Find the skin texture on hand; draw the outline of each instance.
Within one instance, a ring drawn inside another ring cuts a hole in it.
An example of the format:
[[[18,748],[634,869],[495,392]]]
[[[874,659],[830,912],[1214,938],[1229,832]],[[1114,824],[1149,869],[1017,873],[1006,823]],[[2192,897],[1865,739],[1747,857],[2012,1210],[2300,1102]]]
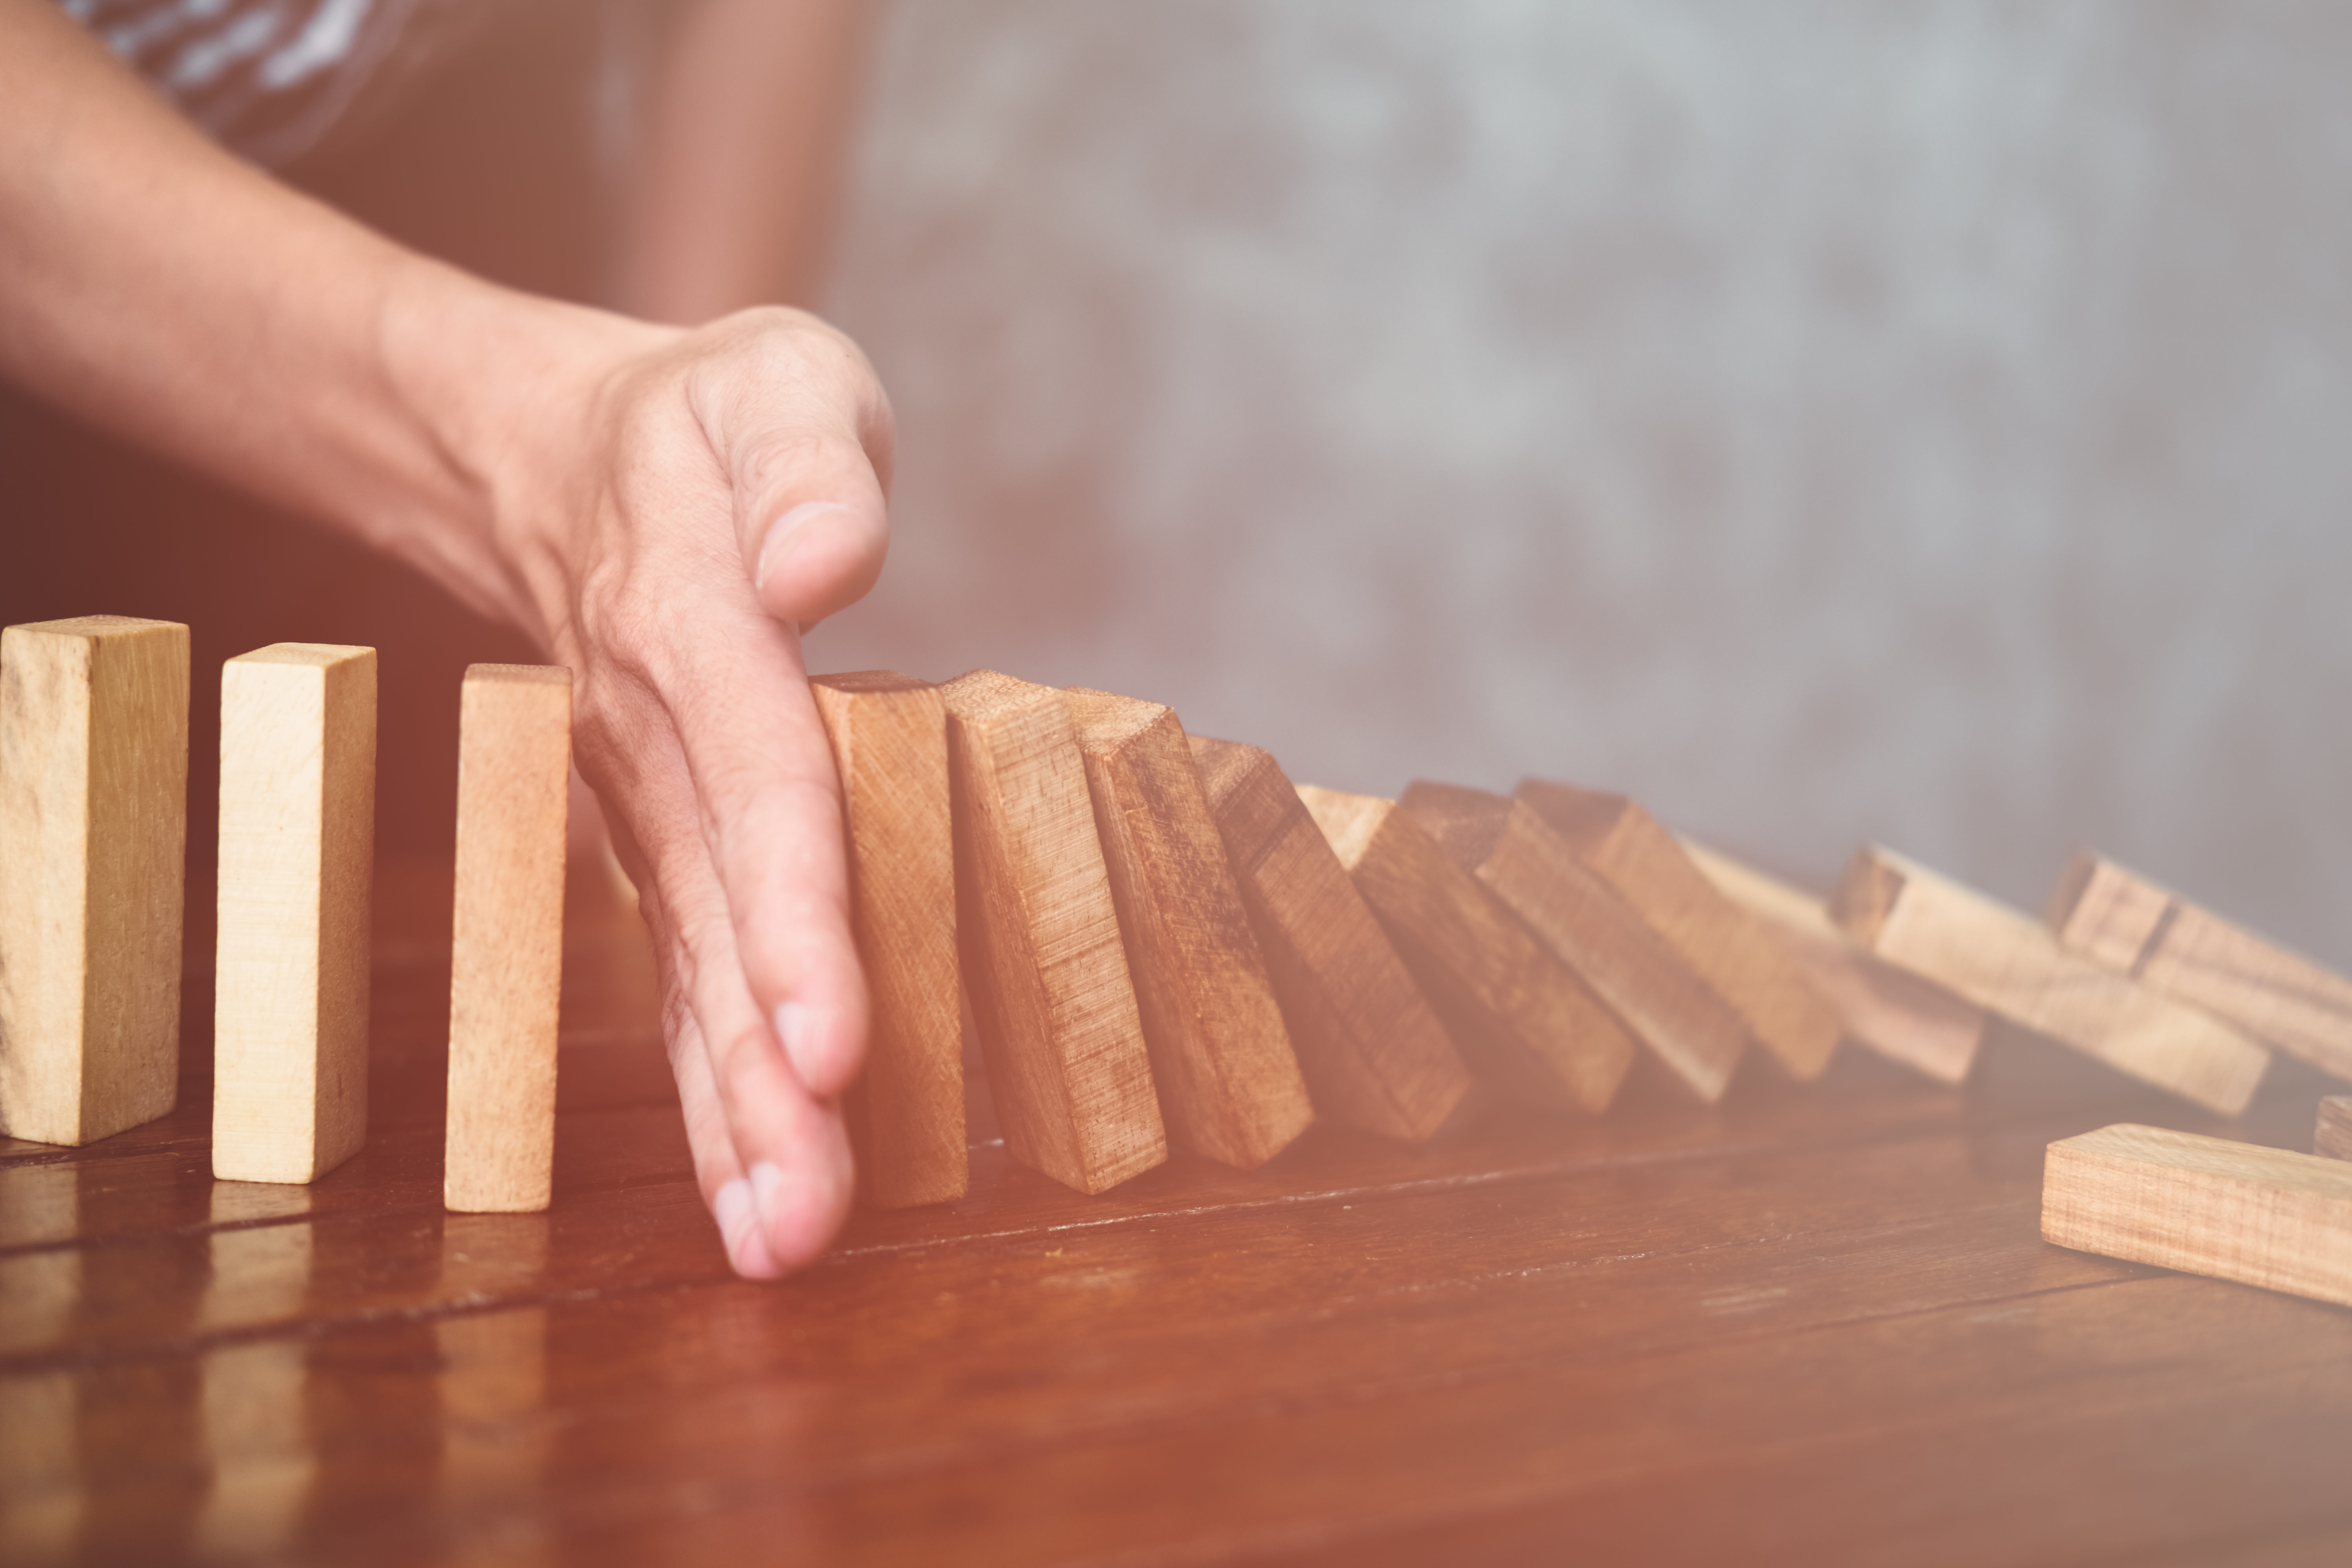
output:
[[[863,1058],[867,1004],[849,931],[838,785],[802,664],[800,631],[856,599],[878,575],[886,549],[891,425],[887,402],[856,345],[813,317],[780,308],[740,312],[689,332],[501,290],[394,246],[217,151],[43,0],[0,0],[0,372],[91,420],[403,556],[474,606],[519,624],[574,674],[575,757],[602,799],[654,937],[664,996],[664,1026],[701,1185],[740,1273],[772,1278],[821,1253],[847,1213],[853,1174],[837,1101]]]

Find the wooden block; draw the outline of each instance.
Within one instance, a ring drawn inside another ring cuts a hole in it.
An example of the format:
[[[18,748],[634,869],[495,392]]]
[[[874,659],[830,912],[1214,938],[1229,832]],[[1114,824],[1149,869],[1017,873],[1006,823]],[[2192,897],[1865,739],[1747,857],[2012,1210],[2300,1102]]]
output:
[[[2352,1165],[2312,1155],[2140,1125],[2117,1124],[2048,1145],[2043,1189],[2042,1236],[2057,1245],[2352,1306]]]
[[[1519,784],[1515,797],[1528,805],[1731,1006],[1751,1036],[1797,1080],[1810,1081],[1826,1068],[1843,1032],[1838,1014],[1780,942],[1712,883],[1673,837],[1648,812],[1625,796],[1528,778]]]
[[[1166,1136],[1073,721],[1061,691],[978,669],[945,684],[953,802],[958,921],[964,977],[1007,1150],[1013,1157],[1083,1193],[1099,1193],[1165,1161]]]
[[[1683,1084],[1706,1102],[1721,1097],[1749,1037],[1743,1023],[1719,994],[1528,805],[1488,792],[1423,782],[1410,785],[1401,802],[1453,859],[1509,908]]]
[[[455,1212],[530,1212],[546,1209],[551,1198],[571,721],[571,675],[561,667],[483,664],[468,667],[462,687],[445,1202]]]
[[[876,1207],[899,1207],[951,1201],[969,1192],[956,924],[952,819],[944,700],[936,686],[887,671],[820,676],[811,682],[841,781],[853,893],[853,928],[872,1004],[866,1066],[846,1100],[862,1194]]]
[[[1263,749],[1194,735],[1190,738],[1207,798],[1254,929],[1317,1114],[1325,1121],[1412,1142],[1429,1138],[1459,1104],[1471,1081],[1459,1052],[1276,759]]]
[[[1945,986],[1981,1007],[2208,1109],[2235,1116],[2250,1100],[2268,1062],[2268,1052],[2237,1029],[2197,1009],[2175,1003],[2064,949],[2044,926],[2023,914],[1875,846],[1858,851],[1832,901],[1832,915],[1846,931],[1880,957]]]
[[[0,1129],[16,1137],[48,1143],[84,1144],[166,1114],[176,1104],[188,742],[189,634],[184,625],[103,616],[11,626],[0,634]]]
[[[2318,1155],[2352,1162],[2352,1096],[2336,1096],[2322,1100],[2319,1105],[2315,1139],[2315,1152]]]
[[[229,659],[223,668],[213,1170],[219,1179],[306,1184],[353,1155],[365,1142],[378,666],[373,648],[287,642]]]
[[[1635,1040],[1623,1023],[1442,847],[1417,816],[1385,799],[1301,785],[1297,794],[1429,997],[1454,1026],[1454,1037],[1479,1072],[1516,1093],[1597,1113],[1612,1100],[1634,1057]]]
[[[1719,890],[1769,929],[1837,1013],[1845,1034],[1877,1053],[1948,1085],[1966,1080],[1983,1043],[1989,1019],[1982,1009],[1920,976],[1881,961],[1853,942],[1831,918],[1823,900],[1715,850],[1683,840],[1691,859]]]
[[[1168,707],[1079,687],[1065,692],[1085,762],[1087,781],[1167,1134],[1172,1143],[1240,1169],[1255,1169],[1292,1142],[1314,1120],[1312,1104],[1181,723]]]
[[[2105,966],[2131,975],[2151,990],[2214,1013],[2278,1049],[2339,1079],[2352,1082],[2352,980],[2284,948],[2093,852],[2078,851],[2061,877],[2044,915],[2063,945]]]

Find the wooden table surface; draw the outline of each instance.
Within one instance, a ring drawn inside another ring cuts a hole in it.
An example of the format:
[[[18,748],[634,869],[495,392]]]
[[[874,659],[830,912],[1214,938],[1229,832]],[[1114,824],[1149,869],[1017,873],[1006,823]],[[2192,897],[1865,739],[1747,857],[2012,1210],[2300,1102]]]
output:
[[[378,905],[373,1131],[366,1152],[307,1190],[210,1181],[206,934],[194,931],[182,1109],[167,1120],[78,1151],[0,1142],[0,1562],[1190,1563],[1234,1559],[1345,1563],[2352,1563],[2352,1311],[2060,1250],[2037,1239],[2041,1150],[2049,1140],[2122,1119],[2231,1131],[2024,1037],[1998,1038],[1978,1085],[1946,1091],[1846,1048],[1825,1083],[1800,1090],[1747,1068],[1723,1108],[1702,1112],[1654,1094],[1597,1121],[1485,1106],[1417,1150],[1320,1130],[1254,1174],[1180,1159],[1096,1200],[1009,1164],[977,1121],[973,1196],[956,1206],[859,1216],[831,1258],[782,1286],[734,1282],[693,1186],[635,920],[610,895],[574,890],[569,935],[554,1209],[542,1216],[449,1216],[439,1205],[448,910],[446,874],[386,866]],[[2282,1073],[2235,1135],[2307,1147],[2317,1081]]]

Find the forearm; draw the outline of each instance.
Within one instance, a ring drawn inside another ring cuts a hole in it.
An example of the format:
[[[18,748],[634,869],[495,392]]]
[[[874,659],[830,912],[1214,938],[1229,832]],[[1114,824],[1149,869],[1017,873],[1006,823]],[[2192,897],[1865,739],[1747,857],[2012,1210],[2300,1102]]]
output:
[[[547,635],[514,563],[528,557],[497,536],[552,501],[522,492],[561,465],[520,447],[551,427],[547,398],[581,395],[583,357],[622,355],[664,339],[663,330],[502,290],[398,247],[221,152],[175,115],[46,0],[0,0],[0,372],[95,422],[405,557],[482,608]]]

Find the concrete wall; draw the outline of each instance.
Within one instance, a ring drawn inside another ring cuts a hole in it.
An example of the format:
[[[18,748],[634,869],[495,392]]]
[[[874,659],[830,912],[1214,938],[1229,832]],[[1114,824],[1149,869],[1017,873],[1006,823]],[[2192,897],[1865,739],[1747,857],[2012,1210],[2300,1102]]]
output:
[[[940,678],[981,663],[1170,700],[1194,729],[1267,744],[1303,779],[1386,793],[1424,774],[1505,788],[1524,771],[1629,789],[1672,822],[1824,879],[1872,837],[2036,907],[2068,847],[2089,841],[2334,961],[2352,960],[2352,11],[2328,5],[1474,4],[898,0],[885,43],[835,302],[892,388],[904,439],[895,558],[877,598],[814,637],[820,668],[887,663]]]

